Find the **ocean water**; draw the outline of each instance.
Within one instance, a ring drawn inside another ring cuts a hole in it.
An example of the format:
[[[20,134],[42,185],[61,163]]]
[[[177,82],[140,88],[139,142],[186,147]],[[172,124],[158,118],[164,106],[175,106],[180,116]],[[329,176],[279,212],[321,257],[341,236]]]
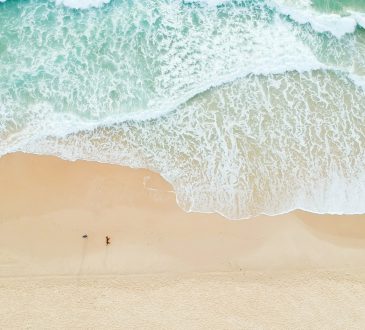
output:
[[[273,215],[299,209],[320,213],[343,214],[365,214],[365,0],[297,0],[191,1],[169,0],[0,0],[0,156],[16,151],[55,155],[70,160],[83,159],[151,169],[159,173],[174,186],[178,204],[186,211],[217,212],[231,219],[249,218],[261,214]]]

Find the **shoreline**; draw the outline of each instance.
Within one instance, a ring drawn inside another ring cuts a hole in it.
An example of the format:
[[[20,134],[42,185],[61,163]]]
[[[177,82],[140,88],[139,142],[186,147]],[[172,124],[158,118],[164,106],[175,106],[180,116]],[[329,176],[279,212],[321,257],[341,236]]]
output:
[[[245,220],[232,221],[215,214],[186,213],[178,207],[170,185],[157,174],[146,170],[82,161],[69,162],[55,157],[15,153],[0,158],[0,328],[47,328],[51,323],[56,328],[71,328],[78,324],[82,328],[120,327],[161,329],[202,328],[267,328],[280,329],[284,327],[343,328],[349,324],[361,327],[365,322],[365,215],[345,216],[318,215],[300,211],[273,217],[261,216]],[[105,246],[105,236],[111,236],[111,245]]]
[[[344,216],[311,214],[303,211],[296,211],[277,216],[263,216],[242,220],[229,220],[217,214],[185,212],[177,206],[172,187],[156,173],[143,169],[135,169],[114,165],[83,161],[70,162],[54,157],[15,153],[0,158],[0,193],[2,200],[0,207],[0,249],[7,252],[16,271],[11,271],[11,267],[1,271],[0,275],[31,274],[74,274],[83,271],[87,273],[124,273],[185,272],[254,270],[271,269],[328,269],[345,265],[365,265],[365,215],[352,215]],[[130,261],[135,258],[141,262],[118,262],[118,256],[123,256]],[[70,266],[65,268],[54,262],[58,257]],[[106,248],[104,240],[109,234],[112,244]],[[110,259],[102,269],[106,251]],[[21,259],[33,261],[31,265],[22,264]],[[80,266],[81,257],[88,266]],[[345,247],[348,255],[340,257]],[[216,258],[209,257],[210,251],[216,254]],[[322,251],[322,258],[318,257],[317,250]],[[33,250],[32,255],[28,251],[30,246]],[[81,237],[88,233],[87,240]]]

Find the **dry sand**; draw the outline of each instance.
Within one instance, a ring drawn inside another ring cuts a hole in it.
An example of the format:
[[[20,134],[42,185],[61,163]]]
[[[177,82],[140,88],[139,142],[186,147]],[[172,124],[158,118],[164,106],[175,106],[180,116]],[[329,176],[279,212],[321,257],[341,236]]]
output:
[[[299,211],[276,217],[261,217],[240,221],[229,221],[217,215],[185,213],[177,207],[172,189],[159,175],[148,171],[82,161],[68,162],[53,157],[13,154],[0,158],[0,329],[37,328],[77,328],[198,329],[202,328],[243,329],[324,328],[328,329],[365,328],[365,216],[319,216]],[[111,236],[111,245],[105,246],[105,235]],[[81,238],[86,232],[88,239]]]

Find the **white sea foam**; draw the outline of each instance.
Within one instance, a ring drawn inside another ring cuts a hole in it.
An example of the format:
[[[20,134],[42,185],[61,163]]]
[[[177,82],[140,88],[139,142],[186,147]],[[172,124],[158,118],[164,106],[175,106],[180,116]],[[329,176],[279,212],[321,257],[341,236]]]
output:
[[[351,11],[348,11],[346,15],[342,16],[338,14],[322,13],[315,11],[312,7],[312,0],[267,0],[267,4],[271,7],[276,9],[280,13],[289,17],[300,24],[310,24],[314,30],[321,33],[325,32],[329,32],[338,38],[342,37],[346,34],[353,33],[355,30],[357,25],[365,29],[365,14]],[[208,4],[210,6],[216,6],[229,1],[227,0],[191,0],[186,2],[200,2]]]
[[[204,3],[212,7],[220,5],[230,1],[231,0],[183,0],[184,3],[194,3],[199,2]]]
[[[346,34],[354,32],[357,25],[364,27],[364,16],[360,13],[353,12],[345,17],[337,14],[323,13],[318,12],[311,8],[310,2],[304,2],[294,3],[283,0],[268,0],[267,4],[278,11],[280,13],[288,16],[292,19],[300,24],[305,24],[309,23],[315,31],[322,33],[325,32],[329,32],[338,38],[342,37]]]
[[[177,111],[155,121],[127,122],[59,137],[50,135],[23,144],[19,150],[27,152],[52,154],[73,160],[80,158],[137,167],[146,167],[161,173],[174,187],[179,205],[186,211],[217,212],[232,219],[246,218],[260,214],[274,215],[299,208],[319,213],[348,214],[364,213],[365,177],[363,165],[365,161],[365,142],[363,138],[365,94],[340,73],[320,70],[301,74],[295,72],[268,76],[250,76],[199,95],[180,107]],[[350,92],[352,97],[343,101]]]
[[[64,6],[76,9],[87,9],[93,7],[100,7],[110,2],[110,0],[52,0],[58,5],[64,5]],[[1,4],[2,3],[6,2],[6,0],[0,0]]]
[[[350,13],[351,17],[353,17],[356,21],[358,25],[365,29],[365,13],[356,12],[352,11],[347,11]]]
[[[214,10],[204,9],[182,10],[180,4],[173,2],[162,5],[158,29],[149,28],[143,33],[132,29],[139,20],[152,27],[156,19],[148,12],[140,10],[138,6],[130,13],[122,7],[119,11],[114,11],[96,22],[91,16],[82,33],[74,33],[73,26],[77,21],[66,24],[61,22],[53,27],[52,33],[57,41],[64,45],[61,53],[53,50],[52,38],[46,39],[42,47],[34,47],[34,40],[23,39],[11,55],[15,60],[7,65],[8,75],[17,71],[19,81],[23,81],[42,67],[42,71],[47,72],[55,83],[45,86],[42,78],[33,80],[32,85],[28,87],[30,92],[38,92],[37,97],[47,101],[52,94],[63,100],[54,104],[55,112],[68,112],[71,101],[75,113],[99,122],[106,117],[133,118],[150,118],[171,111],[196,94],[223,83],[251,74],[268,74],[296,70],[300,72],[326,67],[315,58],[310,48],[301,41],[290,28],[290,24],[277,16],[269,23],[271,13],[263,11],[256,21],[245,19],[255,15],[250,8],[231,9],[229,19],[222,19]],[[11,80],[3,78],[1,89],[5,91],[11,89],[13,84]],[[118,38],[108,35],[102,35],[99,31],[119,30]],[[34,104],[23,104],[23,112],[39,112],[31,110]],[[32,19],[29,23],[35,36],[46,31],[35,29]],[[200,20],[198,29],[191,20],[192,12]],[[103,44],[105,54],[95,57],[95,50],[100,51]],[[6,107],[15,108],[10,98]],[[183,27],[187,27],[188,35],[182,33]],[[66,29],[69,38],[64,38],[63,34]],[[31,57],[31,65],[24,60]],[[132,34],[126,34],[126,31],[136,31]],[[152,91],[149,85],[152,80],[153,85]],[[23,99],[19,95],[17,104]],[[19,18],[26,25],[26,21]],[[89,46],[90,42],[96,46]]]
[[[365,94],[363,89],[364,63],[361,35],[354,34],[347,38],[327,38],[291,21],[259,2],[219,7],[217,1],[208,1],[208,5],[182,6],[180,1],[158,1],[158,9],[136,2],[131,7],[123,1],[106,15],[86,11],[81,16],[72,11],[64,15],[64,10],[35,1],[22,8],[23,13],[6,20],[0,15],[0,22],[4,31],[18,31],[19,39],[12,36],[0,41],[1,60],[2,74],[0,78],[0,154],[17,151],[56,155],[70,160],[83,159],[154,169],[174,185],[179,205],[186,211],[217,212],[231,218],[244,218],[260,214],[276,214],[300,208],[320,213],[364,213],[364,185],[365,141],[363,135]],[[77,14],[77,19],[68,19],[72,14]]]
[[[363,76],[358,75],[354,74],[350,74],[349,77],[355,84],[356,86],[361,87],[365,92],[365,77]]]
[[[254,23],[236,24],[235,20],[222,24],[219,33],[213,39],[211,31],[220,23],[207,16],[203,31],[193,31],[188,41],[181,35],[169,35],[167,39],[162,41],[159,45],[165,53],[161,60],[161,74],[156,77],[156,93],[149,101],[146,107],[140,110],[124,112],[121,108],[117,113],[110,108],[110,91],[114,91],[113,80],[117,77],[133,73],[134,67],[130,65],[127,72],[123,71],[129,58],[125,56],[121,68],[115,71],[103,81],[104,77],[99,75],[88,77],[90,71],[99,73],[100,64],[96,63],[96,69],[87,64],[83,65],[89,70],[76,72],[81,76],[87,78],[83,82],[85,88],[79,88],[79,82],[74,80],[75,72],[69,72],[67,67],[56,67],[52,61],[54,55],[50,52],[44,52],[40,55],[33,56],[37,61],[33,67],[24,67],[22,71],[25,75],[37,70],[37,62],[52,64],[47,70],[53,73],[66,89],[52,90],[53,86],[41,86],[45,95],[61,95],[63,99],[71,100],[75,95],[79,100],[74,114],[67,114],[62,121],[62,115],[65,111],[59,111],[60,103],[39,102],[35,104],[24,104],[22,111],[24,127],[17,122],[18,131],[11,134],[11,138],[4,140],[4,145],[0,147],[0,153],[4,154],[16,150],[25,143],[41,136],[53,135],[62,136],[73,132],[130,120],[145,120],[158,117],[175,110],[182,104],[202,92],[249,75],[265,75],[285,73],[291,71],[304,72],[327,67],[317,60],[308,47],[303,44],[288,27],[289,24],[276,17],[272,26]],[[127,83],[124,88],[135,93],[141,93],[132,89],[131,81],[115,80],[117,84]],[[92,111],[91,118],[80,118],[77,114],[81,114]],[[24,43],[24,54],[29,54],[29,47]],[[169,26],[174,29],[179,22],[172,21]],[[246,36],[242,39],[241,35],[243,28],[247,30]],[[4,81],[3,90],[7,89],[8,81]],[[14,104],[10,103],[3,107],[13,108]],[[78,58],[79,63],[84,63],[84,58]],[[189,61],[185,61],[187,51],[189,54]],[[18,69],[22,66],[14,63]],[[170,46],[165,51],[165,44]],[[17,54],[22,51],[18,47]],[[10,127],[14,123],[10,120]],[[170,42],[173,37],[174,43]],[[135,48],[132,43],[131,48]]]
[[[92,7],[101,7],[101,6],[110,2],[110,0],[55,0],[56,4],[60,5],[61,4],[68,7],[78,9],[86,9]]]

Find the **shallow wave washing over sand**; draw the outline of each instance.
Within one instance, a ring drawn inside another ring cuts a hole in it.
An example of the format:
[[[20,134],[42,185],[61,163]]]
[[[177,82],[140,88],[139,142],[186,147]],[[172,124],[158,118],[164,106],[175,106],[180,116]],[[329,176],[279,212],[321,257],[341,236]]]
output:
[[[0,29],[4,31],[0,46],[0,155],[16,151],[56,155],[69,159],[86,159],[152,169],[162,174],[175,188],[179,205],[186,211],[217,212],[234,219],[251,217],[260,214],[276,214],[299,208],[321,213],[364,213],[365,181],[365,83],[365,30],[361,28],[361,14],[358,8],[346,9],[352,16],[342,17],[340,13],[320,12],[305,1],[266,2],[262,1],[172,1],[152,0],[133,3],[121,0],[105,1],[65,1],[45,1],[31,0],[26,2],[6,1],[0,8]],[[101,7],[94,10],[76,10],[90,5]]]
[[[177,111],[157,120],[149,120],[141,122],[129,121],[116,125],[70,134],[62,138],[52,136],[23,146],[22,150],[34,153],[51,153],[70,160],[80,158],[127,165],[134,167],[146,167],[161,173],[175,188],[179,205],[186,211],[218,212],[232,219],[245,218],[260,214],[278,214],[299,208],[319,213],[350,214],[364,213],[365,175],[363,166],[365,162],[364,113],[363,105],[365,101],[364,93],[341,74],[321,70],[303,74],[295,73],[264,76],[250,76],[199,95],[180,107]]]

